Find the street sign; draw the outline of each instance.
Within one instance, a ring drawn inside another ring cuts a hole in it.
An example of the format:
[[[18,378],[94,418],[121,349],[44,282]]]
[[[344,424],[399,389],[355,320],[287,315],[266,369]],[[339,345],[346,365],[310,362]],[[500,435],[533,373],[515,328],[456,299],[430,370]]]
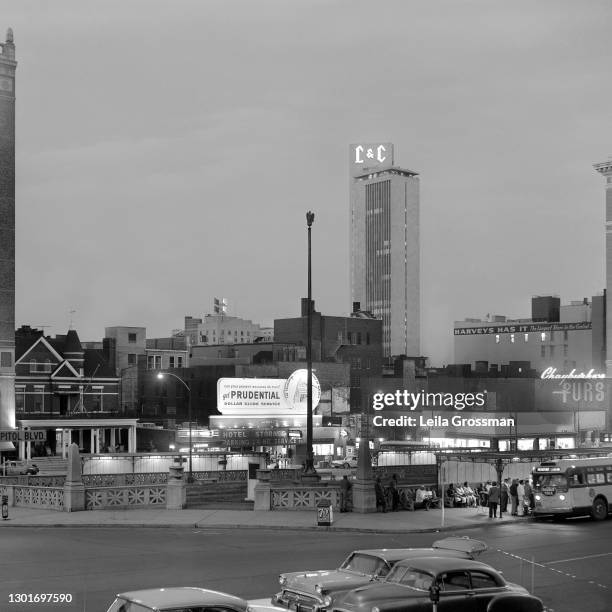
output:
[[[21,441],[40,442],[46,440],[46,430],[28,430],[6,429],[0,429],[0,442],[16,442]]]

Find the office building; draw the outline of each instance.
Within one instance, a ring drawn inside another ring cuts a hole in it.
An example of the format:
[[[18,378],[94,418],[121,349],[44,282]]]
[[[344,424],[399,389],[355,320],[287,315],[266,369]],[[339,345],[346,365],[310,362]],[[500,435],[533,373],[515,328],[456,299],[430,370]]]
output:
[[[417,173],[394,165],[392,143],[379,144],[350,145],[350,281],[352,302],[359,303],[359,309],[370,312],[383,321],[383,354],[386,358],[402,355],[415,357],[420,355],[420,258],[419,235],[419,178]]]
[[[5,43],[0,43],[0,428],[15,428],[15,395],[14,391],[15,377],[15,197],[15,75],[17,63],[15,59],[15,49],[12,30],[8,28]],[[13,450],[13,445],[9,442],[1,442],[0,450]]]
[[[596,171],[603,175],[606,179],[605,217],[606,229],[605,246],[606,256],[606,302],[605,307],[607,312],[612,312],[612,156],[607,161],[595,164],[594,167]],[[606,328],[606,373],[608,377],[612,377],[612,326],[609,318]]]

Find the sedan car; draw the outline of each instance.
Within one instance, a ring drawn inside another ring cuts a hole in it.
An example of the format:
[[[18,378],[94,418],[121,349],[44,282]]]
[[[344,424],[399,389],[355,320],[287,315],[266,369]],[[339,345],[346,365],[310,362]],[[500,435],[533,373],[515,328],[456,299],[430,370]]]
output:
[[[132,591],[119,594],[106,612],[247,612],[249,605],[247,601],[229,594],[196,587],[167,587]]]
[[[336,468],[342,468],[346,469],[357,468],[358,460],[356,456],[351,456],[344,459],[331,460],[331,467]]]
[[[351,590],[369,583],[382,580],[397,562],[412,557],[421,557],[429,555],[457,557],[463,559],[470,559],[487,549],[486,543],[468,538],[449,537],[436,542],[429,548],[375,549],[353,551],[337,570],[328,570],[306,571],[280,574],[279,581],[282,590],[272,597],[272,604],[301,612],[322,612],[331,608],[337,600]]]
[[[542,612],[545,608],[540,600],[531,596],[524,587],[505,581],[501,574],[487,564],[476,561],[447,557],[426,557],[406,559],[397,563],[383,582],[357,588],[349,592],[334,605],[333,612],[403,612],[432,610],[432,600],[438,597],[437,612],[487,612],[489,604],[496,598],[502,600],[512,595],[512,606],[498,609],[520,610],[515,601],[522,599],[530,605],[528,609]]]
[[[4,463],[3,466],[6,475],[36,475],[39,471],[37,465],[24,460],[9,460]]]

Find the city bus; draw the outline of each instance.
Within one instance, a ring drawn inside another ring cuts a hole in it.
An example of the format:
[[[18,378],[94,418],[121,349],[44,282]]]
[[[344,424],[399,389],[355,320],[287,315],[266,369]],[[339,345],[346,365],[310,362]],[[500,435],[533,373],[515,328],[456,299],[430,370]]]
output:
[[[605,520],[612,509],[612,455],[590,458],[567,458],[543,462],[533,470],[534,496],[535,504],[533,516],[571,516],[590,515],[596,520]]]

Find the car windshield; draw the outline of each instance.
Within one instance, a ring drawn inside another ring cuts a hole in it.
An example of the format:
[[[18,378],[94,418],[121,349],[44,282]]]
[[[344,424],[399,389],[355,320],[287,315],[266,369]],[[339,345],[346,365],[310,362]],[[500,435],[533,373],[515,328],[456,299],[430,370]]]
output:
[[[131,602],[121,598],[117,598],[111,605],[107,612],[152,612],[152,609],[150,608],[134,602]]]
[[[403,566],[395,566],[386,578],[386,582],[391,582],[409,587],[415,589],[424,591],[428,591],[433,581],[433,576],[425,572],[424,572]]]
[[[388,564],[382,559],[375,556],[359,553],[352,553],[345,561],[340,568],[341,569],[363,574],[383,576],[387,574],[389,570]]]

